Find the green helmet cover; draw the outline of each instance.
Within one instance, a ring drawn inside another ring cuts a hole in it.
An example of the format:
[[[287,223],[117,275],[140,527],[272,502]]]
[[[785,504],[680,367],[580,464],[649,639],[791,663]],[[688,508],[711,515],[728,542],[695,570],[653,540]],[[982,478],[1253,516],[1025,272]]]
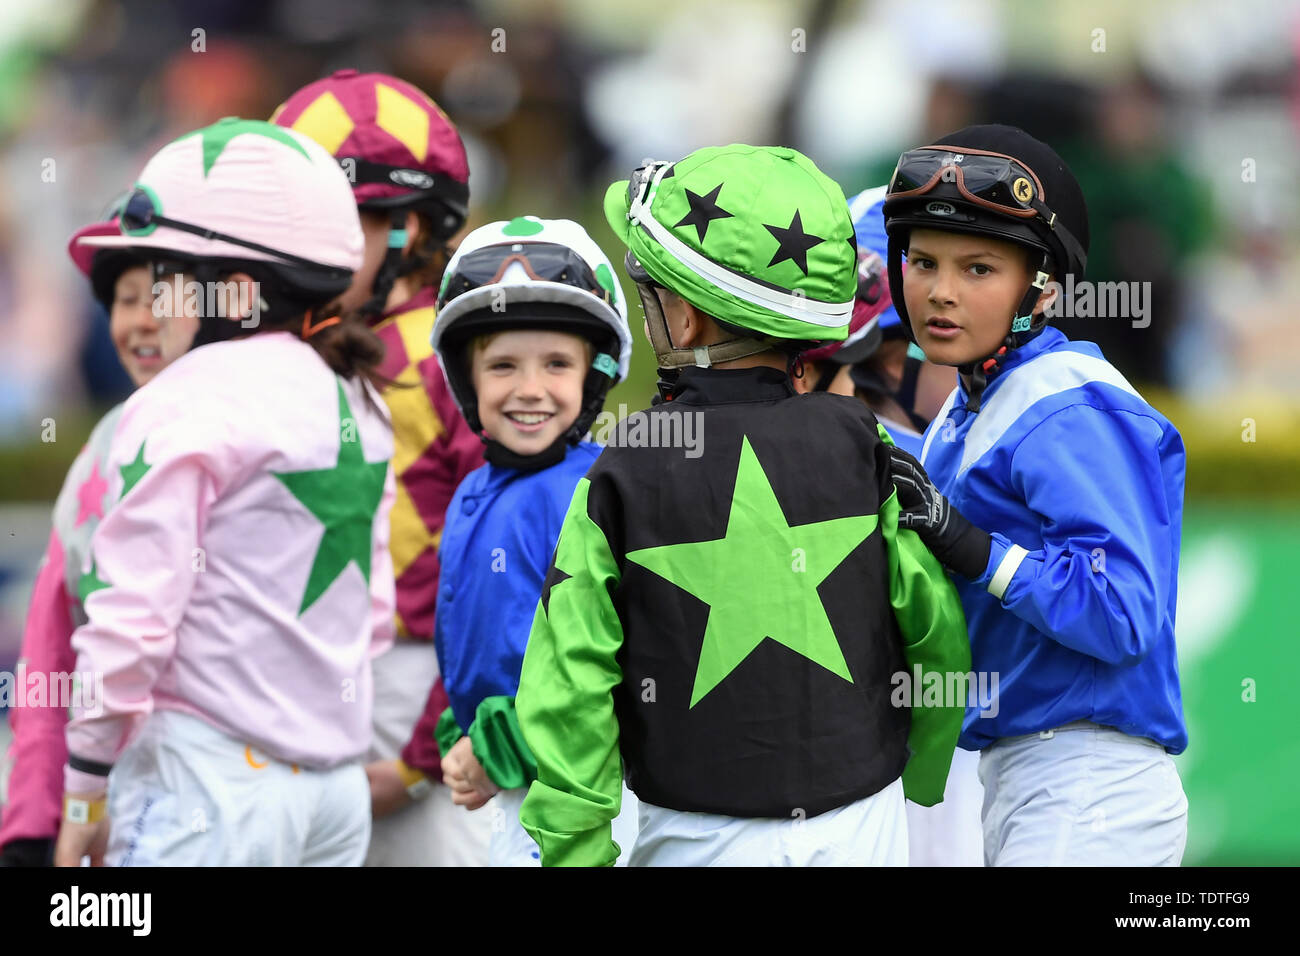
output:
[[[733,145],[700,149],[675,163],[655,164],[637,179],[636,195],[630,195],[629,179],[612,184],[606,192],[603,209],[612,228],[655,282],[672,291],[709,316],[768,337],[812,341],[838,341],[846,338],[856,289],[857,262],[855,233],[842,189],[801,153],[791,148]]]

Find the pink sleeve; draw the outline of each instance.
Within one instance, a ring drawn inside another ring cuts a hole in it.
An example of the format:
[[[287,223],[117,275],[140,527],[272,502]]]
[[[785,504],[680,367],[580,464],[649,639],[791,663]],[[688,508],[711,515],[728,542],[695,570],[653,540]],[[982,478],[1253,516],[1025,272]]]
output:
[[[78,671],[94,673],[101,682],[94,708],[79,708],[66,728],[69,758],[111,766],[138,720],[151,712],[153,688],[174,653],[177,630],[194,585],[193,559],[208,512],[217,495],[212,458],[198,447],[222,448],[220,437],[207,431],[202,435],[180,433],[182,424],[191,432],[198,430],[193,421],[149,428],[145,461],[148,467],[126,495],[107,513],[91,540],[92,571],[102,584],[84,597],[88,621],[73,636]],[[102,789],[105,779],[67,767],[64,784],[69,792],[89,791],[97,781]],[[115,443],[111,465],[116,469],[130,462],[136,451],[131,448],[125,461]],[[128,430],[124,419],[119,436]]]
[[[0,846],[17,839],[56,838],[62,813],[63,773],[67,752],[63,734],[67,720],[64,701],[46,699],[47,707],[17,706],[10,710],[10,727],[14,736],[9,749],[12,759],[8,799],[0,819]],[[37,576],[25,626],[21,652],[17,692],[22,693],[28,674],[69,674],[76,663],[71,641],[74,628],[69,609],[69,597],[65,582],[65,556],[57,532],[52,532],[45,556]],[[46,688],[59,687],[63,682],[46,679]]]
[[[372,660],[389,649],[395,641],[396,594],[392,557],[389,548],[390,526],[389,514],[396,497],[395,473],[390,463],[387,473],[384,489],[379,508],[375,516],[370,581],[372,624],[372,640],[370,654]]]

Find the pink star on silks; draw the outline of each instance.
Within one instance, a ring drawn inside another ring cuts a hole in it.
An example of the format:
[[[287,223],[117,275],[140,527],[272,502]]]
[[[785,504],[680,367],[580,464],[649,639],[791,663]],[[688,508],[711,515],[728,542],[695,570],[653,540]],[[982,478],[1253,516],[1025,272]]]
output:
[[[93,466],[92,474],[82,483],[77,492],[79,505],[78,515],[73,527],[78,527],[90,517],[103,518],[104,514],[102,504],[104,496],[108,489],[107,481],[100,475],[97,460]]]

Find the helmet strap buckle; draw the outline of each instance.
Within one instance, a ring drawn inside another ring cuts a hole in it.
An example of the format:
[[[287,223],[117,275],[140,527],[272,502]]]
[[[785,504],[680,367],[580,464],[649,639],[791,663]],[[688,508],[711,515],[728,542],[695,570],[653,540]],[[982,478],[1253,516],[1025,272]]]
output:
[[[407,209],[403,207],[389,209],[390,226],[387,243],[387,249],[373,283],[371,298],[360,307],[361,314],[372,321],[383,315],[386,310],[390,293],[397,279],[401,276],[407,241],[406,221],[407,217]]]
[[[1007,346],[1003,344],[994,355],[982,363],[983,372],[987,373],[990,372],[999,365],[1001,360],[1005,355],[1008,350]]]

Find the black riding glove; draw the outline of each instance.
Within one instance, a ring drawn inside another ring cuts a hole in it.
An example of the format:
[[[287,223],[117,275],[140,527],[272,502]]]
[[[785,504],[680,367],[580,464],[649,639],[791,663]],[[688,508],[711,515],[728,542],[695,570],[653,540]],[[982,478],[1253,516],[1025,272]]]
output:
[[[920,463],[910,454],[896,446],[890,446],[892,479],[897,489],[900,507],[899,526],[915,531],[929,549],[946,568],[973,580],[982,576],[987,566],[992,544],[990,535],[969,522],[934,485]]]

